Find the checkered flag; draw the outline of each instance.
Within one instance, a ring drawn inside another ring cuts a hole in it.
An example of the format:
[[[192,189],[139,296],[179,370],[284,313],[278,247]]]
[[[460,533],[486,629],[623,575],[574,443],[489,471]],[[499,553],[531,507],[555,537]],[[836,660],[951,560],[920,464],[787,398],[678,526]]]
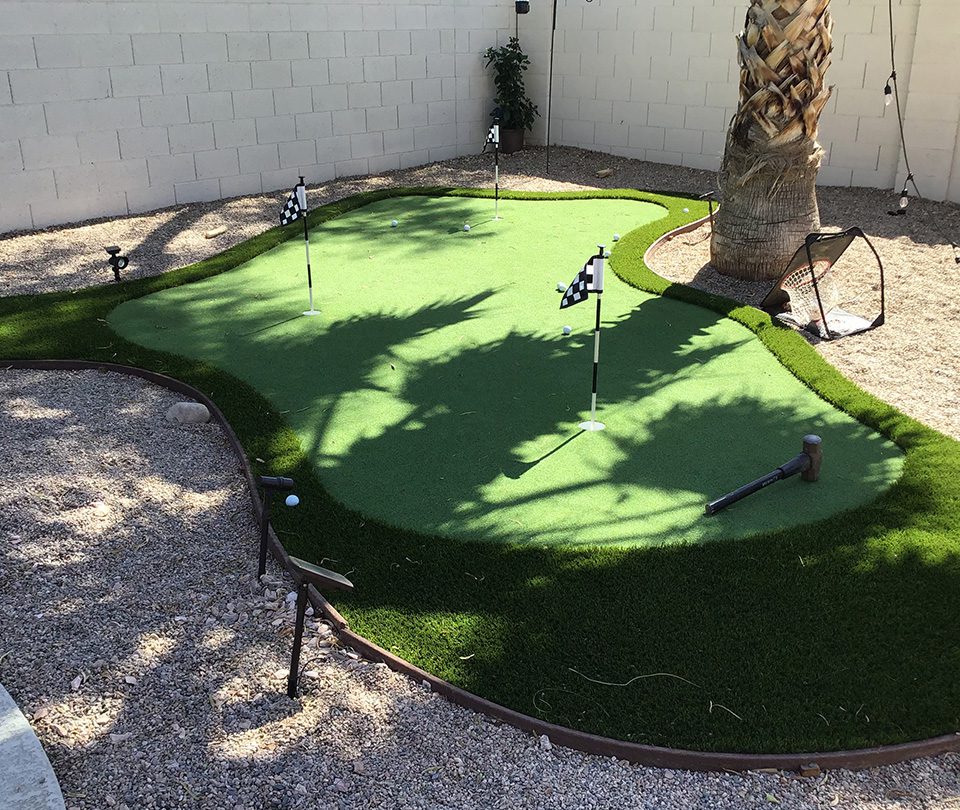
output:
[[[564,293],[560,306],[561,310],[587,300],[589,292],[603,292],[603,282],[602,263],[600,272],[596,274],[594,263],[597,258],[602,259],[602,255],[590,258]]]
[[[293,190],[281,209],[280,216],[280,223],[283,227],[299,218],[306,213],[305,199],[301,199],[301,186],[297,185]]]
[[[588,296],[588,286],[591,280],[589,271],[590,265],[588,262],[577,275],[565,292],[561,300],[560,305],[561,309],[566,308],[587,300]]]
[[[500,128],[498,123],[494,123],[489,129],[485,144],[490,145],[499,146],[500,142]]]

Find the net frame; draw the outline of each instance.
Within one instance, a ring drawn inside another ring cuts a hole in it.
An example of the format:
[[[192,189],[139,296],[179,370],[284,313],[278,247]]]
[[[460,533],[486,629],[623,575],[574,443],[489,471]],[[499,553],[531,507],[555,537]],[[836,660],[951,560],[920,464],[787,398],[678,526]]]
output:
[[[817,232],[808,234],[803,244],[793,256],[782,274],[761,304],[761,308],[773,315],[783,312],[788,303],[799,302],[805,288],[812,289],[819,318],[813,318],[810,323],[816,323],[821,336],[831,341],[836,335],[831,331],[828,316],[838,306],[829,302],[824,306],[824,296],[831,293],[832,268],[853,242],[859,238],[863,239],[876,259],[879,273],[880,313],[871,321],[863,319],[864,325],[842,334],[855,334],[875,328],[885,323],[885,293],[883,264],[877,251],[860,227],[853,227],[844,231],[827,233]]]

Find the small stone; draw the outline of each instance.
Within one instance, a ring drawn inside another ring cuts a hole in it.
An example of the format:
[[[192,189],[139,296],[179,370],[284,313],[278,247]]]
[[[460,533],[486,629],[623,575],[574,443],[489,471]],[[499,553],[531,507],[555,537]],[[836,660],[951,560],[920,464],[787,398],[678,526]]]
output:
[[[802,777],[807,777],[814,778],[821,775],[821,770],[818,764],[814,762],[815,763],[809,763],[801,766],[799,770]]]
[[[178,402],[171,406],[166,413],[166,420],[179,424],[194,424],[205,423],[210,420],[210,413],[206,406],[201,403],[189,402]]]
[[[346,793],[350,791],[350,785],[346,780],[342,779],[338,779],[332,784],[335,790],[342,793]]]
[[[70,683],[71,689],[74,691],[78,691],[83,681],[83,675],[77,675]]]
[[[548,735],[541,735],[539,739],[539,746],[541,750],[547,751],[552,750],[552,744],[549,739]]]
[[[604,178],[609,177],[614,174],[614,170],[610,168],[604,168],[596,171],[596,177],[600,178]]]
[[[358,760],[353,763],[352,767],[355,774],[362,775],[367,775],[368,771],[366,767],[362,761]]]
[[[136,677],[130,675],[124,676],[124,682],[129,685],[135,685],[139,682]]]
[[[109,739],[112,744],[118,744],[127,741],[133,737],[133,732],[127,732],[125,733],[112,733],[109,735]]]

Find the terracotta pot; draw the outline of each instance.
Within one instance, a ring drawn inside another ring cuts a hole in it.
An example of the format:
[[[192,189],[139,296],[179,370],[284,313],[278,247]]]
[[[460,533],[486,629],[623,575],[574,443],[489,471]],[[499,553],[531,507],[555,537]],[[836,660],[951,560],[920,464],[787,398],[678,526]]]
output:
[[[522,149],[524,145],[524,129],[501,129],[500,134],[501,139],[500,150],[503,154],[510,154]]]

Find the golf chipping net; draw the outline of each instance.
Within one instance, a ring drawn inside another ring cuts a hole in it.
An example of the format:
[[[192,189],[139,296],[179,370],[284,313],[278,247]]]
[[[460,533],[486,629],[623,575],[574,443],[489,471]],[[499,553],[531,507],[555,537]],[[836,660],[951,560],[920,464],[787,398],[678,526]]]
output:
[[[831,339],[872,329],[884,323],[884,284],[882,263],[874,247],[858,227],[843,232],[810,234],[792,258],[783,274],[762,303],[764,309],[784,322],[809,331],[824,339]]]

